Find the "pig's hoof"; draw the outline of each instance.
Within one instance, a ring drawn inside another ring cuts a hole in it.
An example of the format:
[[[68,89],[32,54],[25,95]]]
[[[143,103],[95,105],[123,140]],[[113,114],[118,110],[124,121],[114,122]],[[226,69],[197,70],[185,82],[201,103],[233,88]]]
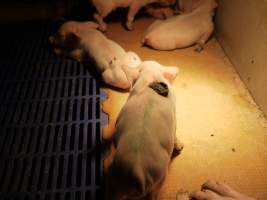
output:
[[[101,25],[100,24],[99,29],[101,32],[106,32],[107,30],[107,25]]]
[[[128,22],[127,22],[126,26],[129,31],[133,30],[133,24]]]
[[[203,50],[204,49],[202,45],[197,45],[197,47],[193,50],[199,53],[201,53]]]

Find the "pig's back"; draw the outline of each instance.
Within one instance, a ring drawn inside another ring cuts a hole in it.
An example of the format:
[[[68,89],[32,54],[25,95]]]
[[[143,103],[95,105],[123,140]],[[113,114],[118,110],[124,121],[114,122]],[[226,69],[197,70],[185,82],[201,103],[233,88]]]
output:
[[[110,65],[110,62],[118,62],[122,60],[125,57],[126,53],[123,48],[113,41],[110,40],[98,30],[90,29],[92,30],[88,30],[83,34],[85,34],[84,41],[82,42],[85,46],[86,51],[88,52],[91,59],[93,59],[96,64],[99,68],[98,71],[102,72],[107,69]]]
[[[148,45],[160,50],[170,50],[178,48],[183,48],[192,45],[197,41],[198,41],[205,31],[210,24],[209,21],[203,21],[201,17],[199,18],[194,15],[188,14],[184,14],[177,16],[173,17],[163,22],[150,33],[147,36],[147,43]]]
[[[132,174],[138,181],[138,187],[144,188],[142,194],[149,192],[160,183],[164,180],[170,159],[174,144],[175,124],[175,106],[170,98],[161,96],[150,88],[148,88],[139,95],[134,95],[130,97],[121,112],[117,121],[115,141],[117,144],[116,153],[112,165],[113,170],[120,171],[122,177],[129,176],[126,174]],[[120,184],[127,185],[128,178],[120,178]],[[124,165],[123,169],[119,168]]]
[[[120,148],[120,144],[124,150],[127,149],[131,153],[130,151],[135,151],[138,153],[143,150],[142,154],[149,154],[151,157],[154,153],[155,158],[156,157],[158,149],[153,153],[153,148],[144,149],[148,146],[152,146],[159,147],[160,150],[165,150],[168,154],[172,154],[173,142],[173,136],[175,132],[175,125],[176,121],[175,116],[175,106],[173,100],[169,97],[164,97],[158,94],[151,88],[147,87],[141,94],[137,94],[130,97],[125,105],[122,110],[117,121],[116,127],[117,133],[118,148]]]

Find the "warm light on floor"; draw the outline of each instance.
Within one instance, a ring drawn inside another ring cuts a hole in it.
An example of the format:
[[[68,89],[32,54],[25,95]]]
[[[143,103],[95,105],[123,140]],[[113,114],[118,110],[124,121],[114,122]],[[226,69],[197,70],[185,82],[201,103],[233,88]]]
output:
[[[156,51],[141,46],[140,42],[144,29],[153,21],[150,19],[144,19],[135,21],[135,30],[130,32],[123,29],[120,24],[114,24],[109,26],[107,36],[119,43],[125,49],[137,52],[143,60],[156,60],[164,65],[179,66],[180,72],[173,84],[173,88],[176,94],[177,128],[177,135],[185,146],[180,156],[176,157],[171,164],[168,177],[163,188],[161,200],[175,199],[176,192],[180,189],[193,190],[198,189],[201,184],[208,179],[214,179],[226,182],[240,191],[252,196],[264,199],[267,195],[267,124],[261,112],[257,107],[217,41],[213,38],[209,41],[203,52],[197,53],[191,48],[173,51]],[[117,116],[121,108],[127,99],[128,93],[121,93],[107,89],[109,98],[104,104],[104,110],[109,113],[110,121],[110,127],[104,130],[106,136],[111,132]]]

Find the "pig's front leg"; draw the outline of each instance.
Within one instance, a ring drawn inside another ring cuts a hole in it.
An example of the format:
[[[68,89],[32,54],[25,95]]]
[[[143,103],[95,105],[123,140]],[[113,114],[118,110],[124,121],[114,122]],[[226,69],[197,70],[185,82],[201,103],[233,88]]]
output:
[[[94,18],[97,22],[99,25],[99,30],[103,31],[104,33],[107,29],[107,25],[104,21],[103,19],[112,11],[112,7],[107,7],[103,8],[100,12],[98,10],[98,12],[94,14]]]
[[[140,2],[138,1],[133,1],[131,5],[130,6],[128,13],[126,27],[127,25],[128,30],[132,30],[133,28],[133,23],[135,16],[142,6]]]
[[[211,27],[200,37],[199,41],[196,42],[196,46],[195,51],[199,53],[204,49],[204,46],[205,44],[212,34],[214,29],[215,28]]]

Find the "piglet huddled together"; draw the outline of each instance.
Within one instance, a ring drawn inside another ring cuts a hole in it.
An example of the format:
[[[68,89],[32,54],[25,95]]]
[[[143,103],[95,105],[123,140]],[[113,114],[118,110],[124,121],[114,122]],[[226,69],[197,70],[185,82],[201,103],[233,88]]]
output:
[[[108,193],[107,198],[112,200],[121,199],[142,199],[155,200],[159,199],[159,192],[166,176],[173,152],[181,151],[183,146],[178,140],[176,134],[176,118],[175,93],[172,88],[171,84],[178,72],[178,67],[165,66],[155,61],[142,61],[138,55],[131,51],[125,51],[119,44],[109,39],[100,31],[107,31],[107,26],[103,19],[111,12],[120,7],[129,8],[126,26],[130,31],[133,27],[133,21],[136,14],[142,7],[150,15],[160,19],[151,24],[145,32],[142,43],[155,49],[162,50],[170,50],[187,47],[194,44],[198,44],[198,50],[201,50],[213,31],[213,25],[212,18],[214,14],[214,10],[217,6],[215,0],[90,0],[96,9],[94,17],[97,22],[83,22],[69,21],[63,24],[55,35],[49,38],[55,53],[67,56],[81,62],[89,60],[93,62],[92,66],[98,71],[105,83],[116,88],[129,90],[130,94],[117,119],[113,139],[116,149],[107,172]]]
[[[60,28],[56,35],[50,37],[50,41],[54,46],[54,50],[57,54],[61,54],[69,56],[76,60],[81,61],[90,60],[94,62],[95,66],[100,73],[104,82],[112,86],[123,89],[127,89],[131,87],[133,80],[137,78],[139,72],[136,68],[141,62],[139,56],[135,53],[131,51],[127,52],[119,45],[113,41],[108,39],[105,35],[96,29],[99,26],[93,22],[78,22],[70,21],[63,24]]]
[[[206,42],[210,37],[214,30],[213,20],[214,10],[217,6],[216,0],[201,0],[191,1],[189,0],[180,2],[181,6],[181,14],[170,18],[166,20],[157,20],[149,26],[144,35],[141,43],[158,50],[173,50],[179,48],[184,48],[196,44],[197,46],[196,51],[202,51],[203,47]]]
[[[105,31],[107,30],[107,26],[103,19],[114,10],[118,8],[129,8],[128,14],[127,17],[127,21],[126,25],[129,30],[133,30],[133,23],[135,16],[139,10],[143,7],[152,3],[158,3],[162,5],[167,5],[174,4],[175,0],[91,0],[92,3],[95,7],[97,11],[94,15],[95,20],[100,24],[100,30]]]

